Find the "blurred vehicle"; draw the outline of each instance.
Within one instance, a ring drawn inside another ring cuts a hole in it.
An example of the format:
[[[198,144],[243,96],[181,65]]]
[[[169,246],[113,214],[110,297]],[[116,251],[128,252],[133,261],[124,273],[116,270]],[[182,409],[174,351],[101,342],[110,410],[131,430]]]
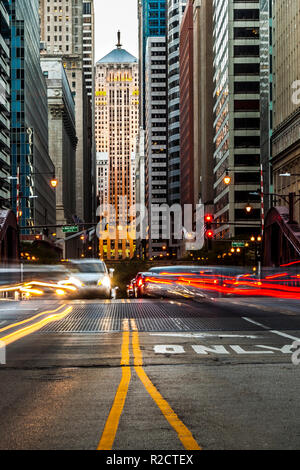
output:
[[[96,259],[86,259],[84,260],[68,260],[65,265],[68,271],[68,279],[61,282],[62,285],[74,285],[77,289],[77,295],[83,296],[88,295],[88,296],[92,295],[101,298],[112,299],[112,287],[111,280],[114,270],[108,270],[105,263],[103,261]]]
[[[133,286],[134,279],[132,280],[131,281],[129,285],[127,285],[127,297],[129,298],[133,298],[134,296],[134,284]]]
[[[131,282],[133,287],[133,297],[138,298],[142,298],[148,295],[149,295],[148,288],[148,284],[147,280],[151,274],[150,272],[138,272],[136,276]]]
[[[172,274],[176,275],[177,274],[187,273],[194,274],[200,274],[200,272],[208,271],[202,266],[184,266],[180,265],[180,266],[173,265],[171,266],[167,266],[153,267],[149,269],[149,273],[162,274],[164,273],[172,275]]]
[[[141,298],[144,296],[145,280],[144,282],[145,277],[145,273],[139,272],[134,279],[133,282],[134,297],[137,298]]]

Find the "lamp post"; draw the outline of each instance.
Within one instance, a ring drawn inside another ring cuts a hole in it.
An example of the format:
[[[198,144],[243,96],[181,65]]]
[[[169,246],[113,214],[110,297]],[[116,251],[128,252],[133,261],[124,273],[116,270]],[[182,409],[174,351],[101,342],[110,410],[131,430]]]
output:
[[[261,258],[262,253],[261,246],[262,240],[263,240],[261,235],[256,236],[252,235],[250,239],[253,244],[254,242],[255,250],[255,265],[259,266],[258,267],[258,276],[260,280],[261,278],[261,263],[262,265]]]
[[[25,173],[20,173],[20,168],[18,165],[17,170],[17,176],[10,176],[6,178],[7,180],[12,181],[16,181],[16,197],[14,197],[7,200],[11,201],[16,200],[16,213],[17,221],[19,224],[19,219],[22,215],[22,211],[20,209],[20,199],[33,199],[39,197],[37,196],[22,196],[22,192],[20,190],[20,178],[23,176],[27,176],[29,177],[41,175],[51,175],[51,180],[50,178],[49,185],[54,189],[56,189],[58,182],[54,171],[43,172]]]

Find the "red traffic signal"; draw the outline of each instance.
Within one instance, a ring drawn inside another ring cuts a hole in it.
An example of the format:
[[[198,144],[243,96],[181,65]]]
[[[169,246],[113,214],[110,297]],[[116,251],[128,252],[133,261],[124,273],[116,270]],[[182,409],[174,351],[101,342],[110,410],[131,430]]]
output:
[[[206,223],[210,223],[212,222],[214,218],[213,215],[210,214],[206,214],[205,217],[205,221]]]
[[[206,234],[207,239],[212,239],[214,238],[214,234],[213,230],[207,230],[205,236]]]
[[[214,232],[212,228],[212,224],[214,220],[214,215],[212,214],[207,214],[204,216],[205,228],[205,235],[206,239],[211,240],[214,238]]]

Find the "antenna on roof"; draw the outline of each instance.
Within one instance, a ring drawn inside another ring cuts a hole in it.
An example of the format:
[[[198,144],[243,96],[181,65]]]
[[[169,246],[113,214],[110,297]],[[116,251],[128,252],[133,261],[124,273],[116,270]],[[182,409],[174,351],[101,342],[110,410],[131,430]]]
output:
[[[121,33],[119,29],[117,35],[118,39],[118,43],[116,45],[119,50],[122,46],[121,41]]]

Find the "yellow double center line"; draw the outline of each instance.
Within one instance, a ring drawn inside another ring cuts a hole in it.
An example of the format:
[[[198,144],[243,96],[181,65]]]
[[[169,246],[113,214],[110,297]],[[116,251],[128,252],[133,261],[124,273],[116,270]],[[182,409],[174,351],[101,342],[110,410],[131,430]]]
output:
[[[134,368],[139,378],[147,391],[157,405],[164,416],[171,426],[176,432],[185,449],[188,450],[202,450],[198,444],[189,430],[179,418],[151,381],[143,367],[143,359],[142,352],[140,348],[139,337],[138,331],[134,320],[131,320],[132,336],[132,346],[134,358]],[[129,349],[130,342],[129,321],[124,319],[123,324],[123,334],[121,359],[122,373],[122,378],[120,383],[100,441],[98,446],[98,450],[111,450],[113,445],[118,428],[120,419],[125,403],[131,378],[130,356]]]

